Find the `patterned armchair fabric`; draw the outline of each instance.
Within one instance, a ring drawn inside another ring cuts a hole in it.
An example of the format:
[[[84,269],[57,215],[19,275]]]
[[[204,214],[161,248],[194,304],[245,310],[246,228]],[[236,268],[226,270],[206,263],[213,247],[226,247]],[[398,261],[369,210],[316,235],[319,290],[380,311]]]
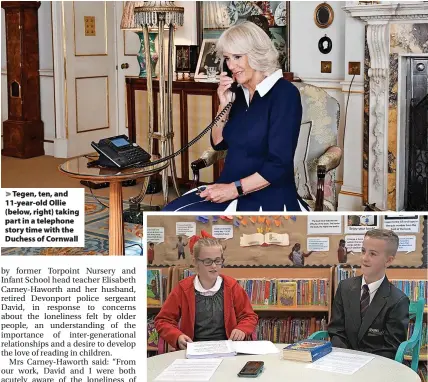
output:
[[[342,151],[338,146],[337,140],[340,114],[340,108],[338,102],[323,89],[304,83],[293,83],[300,90],[303,111],[301,129],[294,159],[295,171],[295,180],[298,193],[310,206],[314,210],[317,193],[318,176],[317,165],[324,165],[326,170],[324,185],[324,196],[323,209],[329,211],[336,211],[337,197],[335,184],[336,178],[336,168],[341,163]],[[204,152],[198,160],[191,164],[197,182],[199,169],[209,166],[226,156],[226,151],[215,151],[211,148]]]
[[[300,135],[305,134],[305,125],[311,125],[309,136],[306,149],[306,156],[302,164],[300,160],[302,147],[297,146],[295,157],[295,173],[296,185],[299,195],[309,203],[312,207],[316,199],[317,185],[317,165],[325,164],[327,171],[324,184],[324,210],[335,211],[337,203],[337,197],[335,184],[336,178],[336,168],[339,164],[342,156],[341,148],[337,147],[338,130],[340,115],[340,108],[339,103],[324,90],[320,88],[301,82],[303,83],[293,83],[300,91],[303,110],[302,119],[302,125]],[[298,137],[300,142],[301,136]]]

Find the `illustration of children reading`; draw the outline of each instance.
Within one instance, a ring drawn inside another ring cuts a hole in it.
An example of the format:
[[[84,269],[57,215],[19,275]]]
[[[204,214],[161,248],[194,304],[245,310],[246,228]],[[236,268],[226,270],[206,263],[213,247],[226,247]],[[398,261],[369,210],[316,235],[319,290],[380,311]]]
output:
[[[184,247],[187,246],[187,243],[184,243],[182,239],[182,236],[179,236],[177,237],[178,241],[176,245],[173,249],[177,249],[178,251],[178,260],[180,260],[181,256],[184,260],[185,258],[185,252]]]
[[[291,253],[289,254],[289,258],[292,262],[294,266],[304,266],[304,258],[309,256],[311,255],[313,251],[309,251],[308,253],[303,253],[305,252],[301,251],[301,247],[300,243],[296,243],[293,247]]]

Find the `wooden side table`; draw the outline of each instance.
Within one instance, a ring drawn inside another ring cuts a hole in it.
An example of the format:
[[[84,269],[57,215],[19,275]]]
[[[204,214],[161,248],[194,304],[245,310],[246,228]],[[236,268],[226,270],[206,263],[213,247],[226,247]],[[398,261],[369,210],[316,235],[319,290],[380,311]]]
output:
[[[140,168],[117,169],[109,168],[88,167],[87,165],[90,160],[82,156],[70,160],[59,166],[59,171],[73,178],[81,180],[88,180],[97,183],[110,182],[109,201],[109,256],[124,256],[124,239],[123,208],[122,181],[144,178],[158,173],[167,167],[170,162],[164,162],[157,165]]]

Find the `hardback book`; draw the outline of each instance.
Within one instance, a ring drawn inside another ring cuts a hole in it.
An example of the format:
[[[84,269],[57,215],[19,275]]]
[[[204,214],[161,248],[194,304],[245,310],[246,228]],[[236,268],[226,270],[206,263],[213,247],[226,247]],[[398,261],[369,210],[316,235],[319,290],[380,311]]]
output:
[[[281,306],[288,306],[293,307],[297,306],[297,282],[287,281],[279,281],[278,284],[278,305]]]
[[[322,357],[326,355],[332,351],[332,345],[330,341],[320,340],[314,340],[305,340],[299,341],[293,344],[289,345],[283,349],[283,354],[282,358],[286,360],[291,360],[307,362],[313,362]]]

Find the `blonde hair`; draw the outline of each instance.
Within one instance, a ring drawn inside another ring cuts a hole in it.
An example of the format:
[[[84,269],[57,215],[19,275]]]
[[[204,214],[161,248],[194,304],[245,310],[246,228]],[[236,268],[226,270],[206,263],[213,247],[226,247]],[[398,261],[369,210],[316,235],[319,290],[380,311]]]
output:
[[[268,36],[265,31],[255,24],[249,21],[245,21],[226,30],[219,38],[216,48],[218,56],[223,60],[225,52],[237,54],[247,55],[249,64],[252,69],[259,71],[266,75],[270,75],[280,67],[278,60],[279,55],[273,43]]]
[[[193,248],[193,252],[195,259],[199,258],[199,255],[202,247],[216,247],[220,248],[221,256],[223,256],[224,250],[222,245],[218,239],[212,238],[200,238],[195,244]]]
[[[388,254],[391,256],[395,256],[397,252],[399,245],[399,238],[396,233],[391,230],[385,229],[373,229],[368,231],[367,231],[364,237],[369,237],[375,239],[383,240],[387,242],[388,246]]]

